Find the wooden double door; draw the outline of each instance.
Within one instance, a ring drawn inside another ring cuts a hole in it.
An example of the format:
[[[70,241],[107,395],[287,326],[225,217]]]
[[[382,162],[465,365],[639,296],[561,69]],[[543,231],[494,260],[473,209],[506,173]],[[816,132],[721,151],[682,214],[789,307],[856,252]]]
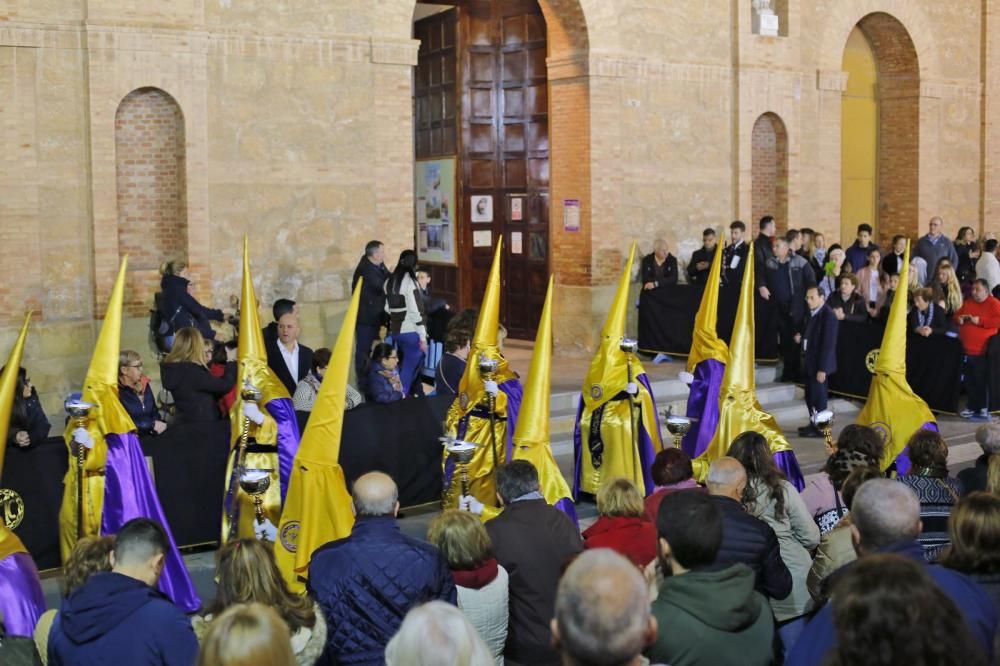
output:
[[[504,238],[502,320],[512,337],[530,339],[534,336],[544,299],[549,271],[549,152],[546,24],[536,0],[464,0],[448,11],[416,22],[415,37],[421,41],[415,84],[414,108],[416,159],[456,157],[457,239],[456,266],[432,265],[432,287],[456,307],[478,306],[483,295],[497,239]]]

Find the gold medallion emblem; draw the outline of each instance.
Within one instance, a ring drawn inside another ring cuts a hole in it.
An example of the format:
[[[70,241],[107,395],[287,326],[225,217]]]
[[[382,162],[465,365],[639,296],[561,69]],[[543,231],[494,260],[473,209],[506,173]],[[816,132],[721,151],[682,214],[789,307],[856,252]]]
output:
[[[25,506],[23,500],[19,494],[12,490],[0,488],[0,519],[7,528],[12,530],[17,528],[23,520],[25,512]]]
[[[880,349],[873,349],[867,353],[865,360],[865,364],[868,371],[874,375],[876,368],[880,352]]]

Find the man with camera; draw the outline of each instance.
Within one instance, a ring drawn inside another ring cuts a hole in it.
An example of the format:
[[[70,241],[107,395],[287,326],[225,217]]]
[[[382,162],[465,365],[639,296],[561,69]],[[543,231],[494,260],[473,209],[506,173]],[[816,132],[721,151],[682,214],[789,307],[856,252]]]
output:
[[[986,280],[979,278],[974,281],[972,288],[972,298],[965,301],[961,308],[954,314],[954,320],[959,326],[959,336],[965,352],[965,358],[963,374],[968,401],[967,408],[960,413],[963,417],[976,421],[990,421],[988,393],[989,383],[989,368],[986,353],[989,340],[1000,328],[1000,302],[990,294],[989,286]]]

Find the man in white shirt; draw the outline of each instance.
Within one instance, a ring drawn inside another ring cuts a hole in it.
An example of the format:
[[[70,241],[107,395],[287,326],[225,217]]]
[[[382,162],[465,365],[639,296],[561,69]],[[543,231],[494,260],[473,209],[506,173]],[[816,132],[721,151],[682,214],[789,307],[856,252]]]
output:
[[[311,368],[313,353],[312,349],[298,343],[298,338],[300,331],[297,314],[288,313],[279,317],[277,329],[278,339],[274,341],[267,341],[265,345],[267,353],[268,364],[288,390],[290,395],[294,393],[297,383],[307,375]]]
[[[1000,283],[1000,262],[996,255],[998,244],[997,239],[990,239],[985,242],[982,253],[976,264],[976,277],[986,280],[989,285],[991,293]]]

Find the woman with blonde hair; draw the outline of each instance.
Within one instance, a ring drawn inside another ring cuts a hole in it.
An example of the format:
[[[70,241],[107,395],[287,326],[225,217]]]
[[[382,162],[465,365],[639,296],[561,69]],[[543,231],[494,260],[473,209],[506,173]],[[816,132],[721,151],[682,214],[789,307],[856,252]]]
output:
[[[223,417],[216,401],[231,390],[236,381],[237,371],[235,360],[236,349],[227,349],[228,361],[222,377],[214,377],[208,369],[206,353],[210,348],[198,329],[189,327],[177,331],[171,351],[161,362],[161,379],[163,388],[171,392],[174,401],[177,423],[213,421]]]
[[[582,533],[584,549],[601,548],[609,548],[625,556],[641,569],[656,558],[657,533],[655,524],[646,517],[644,498],[634,483],[627,478],[616,478],[610,480],[598,490],[596,500],[599,517],[596,522]]]
[[[508,572],[493,558],[491,541],[480,519],[470,513],[457,510],[447,510],[435,517],[428,529],[428,541],[437,547],[447,562],[456,583],[459,606],[488,647],[496,664],[504,664],[503,653],[508,631]]]
[[[447,603],[440,601],[432,601],[409,611],[396,634],[387,645],[385,653],[386,666],[491,666],[494,662],[486,645],[462,611]]]
[[[962,307],[963,300],[961,287],[954,268],[950,261],[945,259],[938,263],[931,286],[934,292],[934,300],[945,310],[946,318],[950,321],[955,313]]]
[[[217,597],[205,618],[194,618],[192,623],[197,636],[207,642],[206,630],[213,621],[212,617],[233,606],[252,603],[264,604],[275,610],[290,633],[295,662],[301,666],[313,665],[321,656],[326,644],[327,628],[322,612],[309,597],[293,594],[283,580],[269,548],[256,539],[240,539],[228,542],[218,553],[217,577]]]
[[[95,573],[111,571],[110,555],[115,545],[115,536],[86,536],[77,541],[63,567],[64,581],[64,597],[68,597],[87,582]],[[33,637],[43,665],[48,663],[48,642],[50,631],[57,613],[57,609],[51,609],[43,613],[34,630]]]
[[[202,641],[197,664],[201,666],[295,666],[296,662],[287,626],[273,609],[261,603],[250,603],[231,606],[209,625]]]

